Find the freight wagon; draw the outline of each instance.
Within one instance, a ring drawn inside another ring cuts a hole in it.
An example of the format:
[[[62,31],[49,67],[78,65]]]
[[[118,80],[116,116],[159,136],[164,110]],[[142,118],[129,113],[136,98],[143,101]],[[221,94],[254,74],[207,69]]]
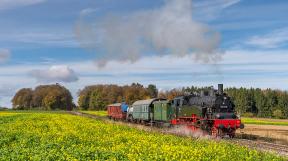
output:
[[[126,103],[114,103],[116,104],[111,104],[107,106],[108,117],[109,119],[120,120],[125,120],[126,118],[126,117],[128,106]]]

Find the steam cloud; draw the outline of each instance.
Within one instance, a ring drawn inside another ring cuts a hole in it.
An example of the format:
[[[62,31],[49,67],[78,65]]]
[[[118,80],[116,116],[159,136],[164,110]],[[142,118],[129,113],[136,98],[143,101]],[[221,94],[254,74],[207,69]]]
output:
[[[53,66],[50,68],[46,70],[33,70],[29,72],[29,75],[37,79],[39,83],[40,82],[74,82],[78,80],[78,78],[76,74],[72,69],[67,66],[63,66],[59,65],[57,66]]]
[[[10,57],[10,54],[11,56],[10,50],[6,49],[0,49],[0,63],[3,63],[7,61]]]
[[[81,46],[90,50],[95,50],[97,54],[97,58],[96,62],[99,67],[103,67],[109,61],[119,61],[123,62],[127,61],[134,62],[143,56],[152,55],[157,55],[161,56],[170,54],[178,57],[182,57],[186,55],[192,54],[196,60],[206,63],[211,61],[214,62],[220,59],[220,53],[218,47],[220,40],[220,34],[210,28],[206,25],[192,19],[192,0],[166,0],[164,6],[153,10],[148,10],[136,12],[130,15],[122,16],[112,15],[106,16],[94,23],[90,23],[84,19],[96,11],[92,9],[86,9],[82,11],[76,27],[76,35],[80,42]]]

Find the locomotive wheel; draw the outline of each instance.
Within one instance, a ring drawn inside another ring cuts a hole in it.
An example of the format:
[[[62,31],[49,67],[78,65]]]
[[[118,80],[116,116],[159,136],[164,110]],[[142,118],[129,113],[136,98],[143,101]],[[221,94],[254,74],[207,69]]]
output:
[[[235,133],[231,134],[229,134],[230,139],[231,138],[234,138],[235,137]]]
[[[133,117],[134,116],[130,115],[128,117],[128,122],[133,122]]]
[[[216,138],[219,137],[219,138],[223,138],[224,136],[224,134],[222,130],[215,127],[214,126],[211,130],[211,135]]]
[[[234,138],[235,136],[235,130],[233,131],[227,135],[231,138]]]
[[[215,127],[214,126],[211,130],[211,135],[216,138],[218,135],[219,130]]]

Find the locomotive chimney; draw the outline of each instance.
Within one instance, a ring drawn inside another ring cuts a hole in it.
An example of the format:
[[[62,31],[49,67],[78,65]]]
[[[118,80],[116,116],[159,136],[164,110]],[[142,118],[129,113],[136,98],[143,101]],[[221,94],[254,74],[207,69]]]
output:
[[[219,95],[223,95],[223,84],[218,84],[218,93]]]

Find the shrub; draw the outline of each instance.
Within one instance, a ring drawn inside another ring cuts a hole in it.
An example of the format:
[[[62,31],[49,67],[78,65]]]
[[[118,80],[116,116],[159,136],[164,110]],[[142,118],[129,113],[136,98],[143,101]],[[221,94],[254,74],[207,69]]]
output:
[[[244,117],[254,117],[254,114],[250,112],[247,112],[242,115]]]
[[[279,109],[273,111],[273,116],[276,118],[283,118],[283,114],[281,110]]]

